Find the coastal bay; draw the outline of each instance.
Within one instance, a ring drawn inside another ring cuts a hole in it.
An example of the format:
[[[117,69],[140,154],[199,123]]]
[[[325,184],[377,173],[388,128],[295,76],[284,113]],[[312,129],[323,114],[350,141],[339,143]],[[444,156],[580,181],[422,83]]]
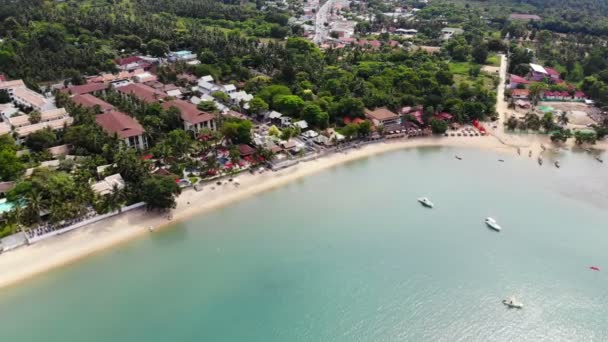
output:
[[[0,305],[10,308],[0,315],[1,334],[11,340],[165,341],[169,339],[187,341],[381,340],[560,341],[605,339],[606,311],[605,275],[588,270],[589,265],[608,265],[604,249],[608,238],[602,224],[606,218],[604,167],[583,153],[555,152],[565,167],[537,166],[534,160],[486,140],[454,139],[454,146],[402,149],[410,144],[433,145],[433,139],[374,145],[303,164],[275,173],[241,177],[242,188],[214,189],[216,198],[192,191],[182,194],[170,228],[151,233],[145,228],[152,218],[143,212],[123,215],[110,222],[112,226],[123,220],[121,238],[142,237],[106,250],[87,259],[4,289]],[[26,260],[26,255],[50,258],[75,243],[107,241],[109,245],[116,244],[119,228],[86,229],[1,256],[0,260]],[[506,310],[499,300],[514,294],[527,305],[523,311]],[[482,223],[488,215],[497,218],[504,228],[500,234],[490,231]],[[433,211],[420,207],[414,198],[426,195],[437,204]],[[207,213],[199,216],[202,199],[207,199]],[[165,217],[156,217],[157,225],[168,223]],[[40,305],[54,310],[39,311]]]

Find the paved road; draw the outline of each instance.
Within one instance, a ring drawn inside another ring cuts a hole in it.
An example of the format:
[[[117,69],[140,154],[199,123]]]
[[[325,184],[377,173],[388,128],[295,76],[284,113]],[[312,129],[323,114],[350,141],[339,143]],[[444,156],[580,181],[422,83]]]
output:
[[[330,10],[333,6],[336,0],[327,0],[317,11],[315,25],[315,35],[313,41],[314,43],[319,44],[323,42],[327,38],[329,34],[329,28],[325,27],[324,23],[328,22],[328,19],[330,15]]]

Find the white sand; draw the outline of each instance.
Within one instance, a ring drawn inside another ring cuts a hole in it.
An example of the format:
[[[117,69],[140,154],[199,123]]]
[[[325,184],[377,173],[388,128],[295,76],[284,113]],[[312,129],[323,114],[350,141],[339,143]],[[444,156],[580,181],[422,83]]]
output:
[[[153,226],[156,230],[180,220],[217,208],[283,185],[305,176],[355,160],[399,149],[426,146],[456,146],[486,148],[514,154],[514,148],[505,146],[493,137],[450,137],[448,138],[421,138],[369,145],[356,149],[349,150],[345,153],[337,153],[275,172],[268,171],[261,174],[252,175],[248,173],[238,174],[239,186],[230,183],[220,186],[215,186],[215,190],[211,190],[212,185],[207,185],[200,193],[190,189],[183,192],[177,199],[177,208],[171,212],[173,218],[170,222],[165,215],[147,212],[143,209],[121,214],[65,234],[47,239],[33,245],[0,254],[0,288],[9,285],[70,262],[117,244],[145,234],[154,234],[147,228]]]

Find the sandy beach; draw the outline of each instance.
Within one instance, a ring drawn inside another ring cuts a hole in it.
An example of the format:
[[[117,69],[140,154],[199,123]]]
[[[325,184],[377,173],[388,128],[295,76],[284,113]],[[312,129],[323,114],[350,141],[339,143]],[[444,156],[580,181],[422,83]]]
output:
[[[489,149],[502,154],[516,154],[516,148],[492,136],[484,137],[434,137],[418,138],[377,143],[339,153],[332,154],[275,172],[270,171],[253,175],[247,172],[238,175],[239,186],[227,182],[221,186],[207,185],[200,191],[186,189],[177,199],[177,207],[172,212],[172,220],[168,219],[167,214],[159,214],[140,209],[118,215],[62,235],[50,238],[33,245],[6,252],[0,255],[0,287],[8,286],[41,273],[77,260],[91,254],[137,237],[152,234],[162,228],[188,218],[238,201],[268,190],[281,186],[303,177],[356,160],[400,149],[433,146],[482,148]],[[535,141],[525,150],[533,150],[534,156],[541,152],[540,144]],[[152,233],[150,227],[155,228]]]
[[[0,287],[6,286],[76,260],[88,255],[142,235],[151,234],[149,227],[154,227],[154,231],[188,218],[272,189],[317,172],[359,159],[399,149],[427,146],[456,146],[485,148],[514,153],[513,148],[506,147],[493,137],[451,137],[449,138],[423,138],[373,144],[349,150],[345,153],[336,153],[311,161],[300,163],[292,167],[275,172],[268,171],[261,174],[242,173],[238,177],[240,187],[228,182],[221,186],[206,185],[202,191],[186,190],[177,198],[177,208],[172,211],[172,220],[168,220],[167,216],[139,209],[107,219],[62,235],[50,238],[35,244],[0,254]]]

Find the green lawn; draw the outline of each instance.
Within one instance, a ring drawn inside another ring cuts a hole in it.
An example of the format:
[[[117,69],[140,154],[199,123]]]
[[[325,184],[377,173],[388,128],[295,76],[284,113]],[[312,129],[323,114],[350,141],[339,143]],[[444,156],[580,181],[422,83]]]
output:
[[[469,62],[452,62],[450,63],[449,64],[449,69],[452,74],[457,75],[466,75],[468,76],[471,65]]]
[[[487,66],[488,65],[495,66],[500,66],[500,60],[499,56],[495,54],[490,54],[486,61]]]

